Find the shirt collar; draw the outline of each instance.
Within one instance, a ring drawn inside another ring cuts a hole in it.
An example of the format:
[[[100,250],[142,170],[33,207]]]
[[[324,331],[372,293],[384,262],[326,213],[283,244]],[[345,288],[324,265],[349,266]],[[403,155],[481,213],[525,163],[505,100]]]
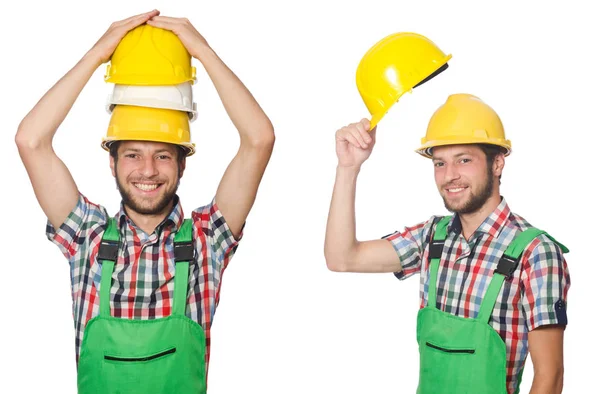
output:
[[[159,232],[161,230],[166,226],[170,224],[174,226],[173,232],[178,231],[184,219],[183,209],[181,204],[180,199],[177,194],[174,194],[173,207],[171,211],[167,217],[156,227],[155,231]],[[124,205],[122,200],[120,204],[120,209],[118,215],[119,225],[122,226],[127,223],[135,227],[135,223],[127,216]]]
[[[510,209],[504,197],[501,196],[501,201],[494,211],[487,217],[475,231],[473,235],[478,236],[485,234],[489,234],[495,238],[497,238],[500,232],[507,222],[511,214]],[[458,214],[454,213],[447,231],[459,234],[462,232],[462,226]]]

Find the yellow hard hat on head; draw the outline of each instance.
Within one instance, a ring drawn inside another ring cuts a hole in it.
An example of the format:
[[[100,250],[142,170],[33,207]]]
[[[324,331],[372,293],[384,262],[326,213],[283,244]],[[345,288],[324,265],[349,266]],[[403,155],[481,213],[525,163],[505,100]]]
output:
[[[173,32],[146,24],[142,24],[128,32],[116,48],[107,67],[105,77],[105,82],[126,85],[174,85],[186,82],[194,83],[196,79],[196,69],[191,64],[191,56],[181,41]]]
[[[195,144],[191,143],[191,138],[188,113],[181,111],[168,109],[123,105],[116,105],[112,112],[106,136],[102,140],[101,146],[108,151],[110,150],[110,144],[116,141],[130,140],[141,141],[149,141],[167,143],[179,145],[186,150],[188,156],[195,154]]]
[[[364,55],[358,66],[356,74],[356,83],[360,94],[372,117],[371,122],[371,129],[375,127],[389,110],[399,99],[402,95],[437,75],[448,67],[447,63],[453,55],[443,53],[431,40],[419,34],[407,32],[402,32],[389,35],[378,42]]]
[[[511,142],[505,138],[504,128],[500,118],[496,112],[479,98],[470,94],[453,94],[448,97],[445,103],[436,110],[429,122],[425,137],[421,139],[421,146],[415,151],[426,158],[431,158],[431,152],[432,148],[440,146],[462,144],[471,144],[475,143],[495,145],[503,148],[506,157],[511,153]]]

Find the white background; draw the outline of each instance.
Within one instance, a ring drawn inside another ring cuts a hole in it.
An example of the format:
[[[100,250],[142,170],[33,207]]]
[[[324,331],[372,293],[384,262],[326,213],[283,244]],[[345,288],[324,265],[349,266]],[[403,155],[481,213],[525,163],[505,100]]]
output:
[[[17,126],[38,99],[80,59],[114,21],[156,8],[166,16],[187,17],[253,93],[274,124],[278,141],[245,230],[245,237],[224,276],[221,299],[214,322],[208,393],[414,393],[418,377],[418,352],[415,335],[418,306],[418,276],[401,283],[390,274],[340,274],[327,271],[322,251],[325,227],[336,166],[334,134],[339,127],[369,116],[355,86],[355,69],[363,54],[377,41],[393,32],[412,31],[426,35],[452,57],[448,71],[402,97],[379,125],[377,146],[359,176],[357,199],[358,238],[365,241],[446,212],[435,188],[431,163],[415,153],[432,112],[452,93],[465,92],[479,96],[499,112],[515,152],[507,159],[501,189],[512,209],[571,248],[567,258],[573,282],[568,299],[569,324],[565,339],[565,393],[591,392],[597,383],[598,265],[596,161],[600,79],[598,75],[600,27],[590,2],[538,2],[483,2],[345,1],[304,0],[296,3],[276,1],[115,1],[89,2],[56,0],[49,2],[19,1],[4,5],[0,36],[2,41],[2,146],[7,153],[3,173],[2,277],[1,284],[2,366],[0,392],[77,392],[68,261],[44,236],[46,220],[37,202],[13,141]],[[55,137],[55,150],[71,171],[82,193],[115,213],[120,198],[109,170],[108,154],[99,147],[110,118],[103,106],[112,86],[103,81],[105,66],[101,66],[89,81]],[[238,148],[238,137],[200,63],[194,59],[199,79],[193,90],[200,114],[191,131],[200,152],[190,158],[179,192],[186,213],[210,201],[223,172]],[[528,392],[534,372],[528,359],[521,392]]]

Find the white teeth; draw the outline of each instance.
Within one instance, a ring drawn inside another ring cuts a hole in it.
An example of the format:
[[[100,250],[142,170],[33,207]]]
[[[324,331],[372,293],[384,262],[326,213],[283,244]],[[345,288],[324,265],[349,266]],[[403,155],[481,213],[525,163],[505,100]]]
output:
[[[464,190],[464,188],[456,188],[452,189],[447,189],[451,192],[458,192]]]
[[[144,191],[151,191],[156,189],[159,185],[157,184],[134,184],[136,187]]]

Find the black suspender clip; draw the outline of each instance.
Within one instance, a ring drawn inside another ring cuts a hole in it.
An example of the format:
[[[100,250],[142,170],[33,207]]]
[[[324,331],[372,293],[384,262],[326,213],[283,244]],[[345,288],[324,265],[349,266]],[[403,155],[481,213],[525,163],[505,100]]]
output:
[[[175,242],[174,255],[175,253],[175,262],[186,261],[191,261],[195,259],[194,252],[193,242]]]
[[[99,249],[97,258],[99,261],[104,260],[109,260],[115,262],[117,261],[119,244],[118,241],[102,240]]]
[[[515,271],[518,265],[518,260],[520,259],[515,259],[505,254],[503,255],[498,263],[494,273],[498,273],[504,275],[508,279],[510,279]]]
[[[430,242],[429,249],[429,253],[428,258],[431,262],[431,259],[440,259],[441,257],[445,241],[446,240],[433,240]]]

